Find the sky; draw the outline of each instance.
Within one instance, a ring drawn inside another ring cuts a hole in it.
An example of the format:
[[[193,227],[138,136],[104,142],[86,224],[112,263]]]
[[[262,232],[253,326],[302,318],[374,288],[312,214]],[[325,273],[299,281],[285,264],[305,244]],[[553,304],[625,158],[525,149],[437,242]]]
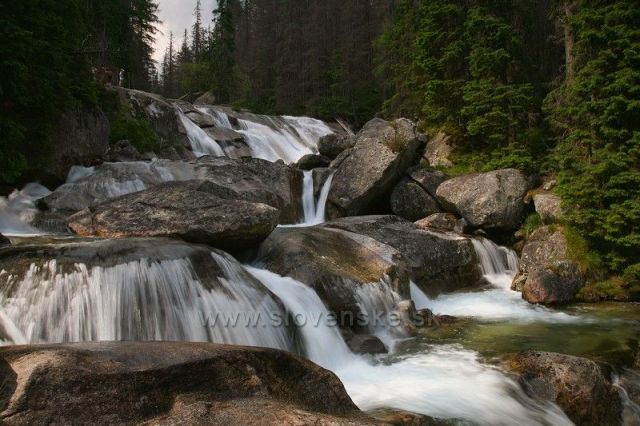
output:
[[[153,58],[160,63],[168,46],[170,31],[173,31],[177,46],[181,45],[184,29],[187,28],[190,30],[193,23],[193,13],[197,0],[158,0],[159,8],[158,16],[162,22],[158,27],[159,31],[156,35],[155,49]],[[212,13],[216,4],[216,0],[201,0],[203,26],[209,26],[212,19]]]

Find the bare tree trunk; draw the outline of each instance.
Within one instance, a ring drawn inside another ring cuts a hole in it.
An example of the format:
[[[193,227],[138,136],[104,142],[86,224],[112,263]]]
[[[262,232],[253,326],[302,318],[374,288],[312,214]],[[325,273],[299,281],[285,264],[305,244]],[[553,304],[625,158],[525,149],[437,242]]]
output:
[[[565,0],[563,4],[564,14],[564,37],[565,59],[565,73],[566,81],[569,82],[573,81],[575,74],[575,57],[573,52],[575,44],[575,35],[571,26],[571,19],[573,16],[577,7],[577,0]]]

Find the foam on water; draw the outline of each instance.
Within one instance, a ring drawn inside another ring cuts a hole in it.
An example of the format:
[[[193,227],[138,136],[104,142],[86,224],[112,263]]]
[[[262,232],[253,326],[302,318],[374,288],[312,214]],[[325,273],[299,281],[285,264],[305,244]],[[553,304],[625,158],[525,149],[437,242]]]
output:
[[[30,224],[33,220],[38,212],[36,205],[37,200],[51,193],[46,187],[36,183],[27,184],[21,191],[16,190],[7,197],[0,197],[0,233],[10,236],[19,235],[37,235],[43,233]]]
[[[521,293],[510,289],[513,278],[518,269],[518,257],[512,250],[499,246],[487,239],[472,239],[485,279],[490,283],[490,287],[471,292],[467,291],[441,295],[436,298],[429,298],[412,282],[410,288],[412,297],[418,309],[427,308],[431,310],[436,314],[444,314],[463,317],[472,317],[485,320],[498,321],[505,320],[523,322],[569,322],[586,321],[584,317],[552,310],[543,306],[530,304],[521,298]]]

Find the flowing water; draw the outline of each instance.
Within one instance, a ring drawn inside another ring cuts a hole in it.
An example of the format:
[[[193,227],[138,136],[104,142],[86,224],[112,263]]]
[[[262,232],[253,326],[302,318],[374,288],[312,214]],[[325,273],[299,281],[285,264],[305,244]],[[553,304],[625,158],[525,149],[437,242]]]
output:
[[[42,233],[30,224],[33,220],[38,212],[35,201],[51,193],[48,189],[43,186],[36,183],[27,184],[21,191],[16,190],[7,197],[0,197],[0,233],[8,236],[19,235],[36,235]]]
[[[212,106],[196,107],[199,112],[210,117],[217,127],[234,131],[241,136],[251,152],[252,156],[270,161],[282,160],[286,163],[294,163],[307,154],[317,153],[317,146],[320,138],[334,131],[323,122],[309,117],[271,116],[239,113],[236,118],[232,120],[224,108]],[[181,121],[185,128],[194,153],[198,156],[206,155],[231,156],[235,155],[230,151],[225,152],[220,144],[194,123],[183,113],[179,111]]]
[[[330,174],[326,179],[322,186],[320,193],[316,199],[315,194],[315,187],[313,173],[312,171],[304,171],[303,188],[302,201],[304,216],[303,222],[298,225],[310,226],[319,224],[326,221],[325,215],[327,201],[333,178],[333,174]]]

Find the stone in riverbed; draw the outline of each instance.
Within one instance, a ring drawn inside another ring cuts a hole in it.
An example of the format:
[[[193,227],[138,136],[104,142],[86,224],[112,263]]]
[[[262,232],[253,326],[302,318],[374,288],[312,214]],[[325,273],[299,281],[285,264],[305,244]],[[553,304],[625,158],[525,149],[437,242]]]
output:
[[[345,341],[351,350],[353,352],[359,354],[383,354],[388,353],[388,349],[380,339],[373,335],[357,334],[350,334],[345,337]]]
[[[324,156],[331,159],[334,159],[344,151],[352,147],[355,143],[355,137],[333,133],[322,137],[321,137],[318,144],[318,148],[320,155]]]
[[[368,122],[357,135],[355,145],[344,159],[337,164],[332,186],[329,196],[328,211],[330,217],[350,216],[366,213],[384,198],[390,191],[410,165],[417,160],[417,149],[423,140],[423,136],[418,132],[414,123],[406,119],[400,119],[390,122],[379,119],[375,119]]]
[[[411,221],[415,221],[440,211],[438,203],[421,185],[410,179],[404,178],[396,185],[391,194],[390,201],[392,213]]]
[[[199,424],[205,425],[228,424],[369,424],[374,423],[358,410],[349,397],[340,381],[333,373],[290,353],[269,349],[201,343],[157,342],[103,342],[59,345],[17,346],[0,348],[0,366],[4,378],[1,396],[3,410],[0,414],[3,424],[12,425],[43,424],[63,424],[71,421],[81,424]]]
[[[323,155],[311,154],[307,154],[302,157],[295,165],[295,167],[301,170],[311,170],[317,168],[323,168],[329,166],[331,160]]]
[[[584,358],[549,352],[528,351],[519,354],[510,362],[510,368],[520,374],[520,381],[527,392],[533,396],[552,401],[559,405],[571,420],[578,425],[608,425],[619,424],[622,406],[619,394],[608,379],[610,373],[593,361]]]
[[[472,226],[486,229],[509,230],[515,229],[521,224],[525,211],[524,197],[529,187],[529,183],[526,177],[516,169],[504,169],[489,172],[461,176],[447,180],[440,185],[437,190],[437,198],[443,208],[448,211],[460,215]]]
[[[395,249],[399,254],[397,260],[399,265],[406,270],[412,280],[429,296],[435,296],[442,292],[454,291],[477,284],[481,278],[481,272],[478,266],[478,259],[470,239],[462,236],[442,233],[430,230],[421,230],[414,224],[399,217],[388,215],[386,216],[366,216],[342,218],[322,225],[328,228],[335,228],[367,236]]]
[[[584,280],[580,271],[576,263],[571,261],[557,261],[530,270],[522,287],[522,297],[526,300],[531,303],[550,305],[557,305],[566,304],[574,301],[577,293],[584,285]]]
[[[356,294],[360,287],[370,286],[375,287],[386,277],[395,285],[394,290],[405,295],[409,295],[409,281],[403,269],[398,266],[397,261],[400,255],[394,248],[366,236],[342,230],[315,226],[303,228],[278,228],[262,243],[257,256],[257,262],[260,266],[283,276],[289,276],[312,287],[330,310],[341,317],[342,313],[349,313],[354,318],[360,312],[359,301]],[[352,324],[341,324],[341,326],[350,328]]]
[[[227,198],[225,194],[217,188],[211,189],[209,182],[188,181],[166,183],[143,191],[123,196],[89,208],[70,217],[69,226],[77,234],[83,236],[98,236],[110,238],[131,237],[178,237],[191,242],[202,243],[221,248],[240,248],[253,245],[265,239],[278,224],[279,210],[265,204],[248,202]]]

